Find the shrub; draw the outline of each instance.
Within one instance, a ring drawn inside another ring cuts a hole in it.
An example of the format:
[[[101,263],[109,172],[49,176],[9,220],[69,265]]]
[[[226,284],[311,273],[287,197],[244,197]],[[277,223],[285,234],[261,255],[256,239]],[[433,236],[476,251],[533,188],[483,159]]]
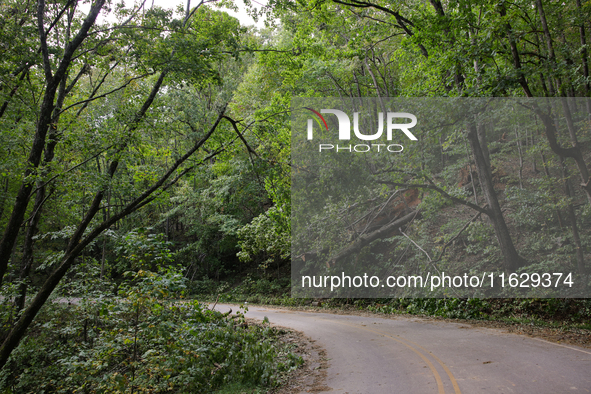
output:
[[[271,387],[278,383],[278,374],[297,366],[302,361],[278,344],[278,330],[267,326],[246,324],[243,312],[234,317],[210,310],[197,301],[174,302],[173,298],[182,296],[184,281],[182,274],[173,268],[159,274],[147,271],[138,271],[128,283],[120,288],[120,297],[112,298],[87,299],[76,305],[53,303],[47,306],[29,335],[14,352],[7,367],[0,376],[0,385],[10,392],[27,393],[165,393],[210,393],[229,384]]]

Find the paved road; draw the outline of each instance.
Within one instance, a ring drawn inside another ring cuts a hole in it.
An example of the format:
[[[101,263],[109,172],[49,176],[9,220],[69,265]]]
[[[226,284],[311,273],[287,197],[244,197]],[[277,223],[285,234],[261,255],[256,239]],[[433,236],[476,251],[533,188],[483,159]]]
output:
[[[502,332],[494,329],[477,328],[457,323],[436,322],[406,317],[385,318],[305,312],[249,306],[247,317],[263,320],[266,315],[272,324],[289,327],[303,332],[325,348],[329,362],[326,385],[331,388],[330,393],[360,393],[364,394],[397,393],[439,394],[448,393],[534,393],[538,394],[591,393],[591,349],[562,345]],[[219,305],[216,309],[227,312],[229,305]]]

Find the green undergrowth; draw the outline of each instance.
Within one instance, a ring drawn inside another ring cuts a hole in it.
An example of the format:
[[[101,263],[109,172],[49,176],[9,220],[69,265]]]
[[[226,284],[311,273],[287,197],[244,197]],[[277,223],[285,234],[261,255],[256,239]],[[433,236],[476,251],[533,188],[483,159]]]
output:
[[[565,327],[591,330],[591,300],[555,299],[494,299],[490,300],[476,299],[401,299],[389,300],[385,303],[368,300],[352,300],[353,305],[345,303],[341,300],[331,300],[321,303],[321,308],[332,309],[351,309],[364,310],[375,313],[392,314],[403,314],[438,317],[450,319],[481,320],[550,327]],[[303,300],[297,303],[301,305],[309,305],[310,301]],[[278,305],[289,305],[283,300],[276,300]]]
[[[591,300],[587,299],[480,299],[476,298],[468,299],[451,298],[443,299],[431,298],[371,299],[326,299],[292,298],[287,294],[278,295],[262,294],[246,294],[234,292],[229,292],[216,295],[208,295],[210,301],[247,303],[262,305],[273,305],[291,307],[314,307],[321,310],[356,310],[387,314],[404,314],[430,316],[453,319],[484,320],[552,327],[570,327],[591,330]]]
[[[375,300],[366,299],[350,300],[331,299],[324,302],[323,307],[328,308],[335,307],[339,308],[348,307],[377,313],[392,314],[406,314],[432,316],[453,319],[485,320],[524,324],[523,323],[552,327],[562,327],[566,326],[587,329],[591,329],[591,300],[581,299],[482,299],[475,298],[467,299],[450,298],[446,299],[424,298],[410,299]]]
[[[286,332],[266,325],[249,324],[244,317],[247,308],[243,307],[233,316],[210,310],[204,304],[194,300],[177,301],[183,290],[182,275],[172,272],[161,274],[139,270],[120,291],[118,297],[90,297],[72,305],[62,302],[47,303],[30,333],[12,355],[8,364],[0,376],[0,393],[213,393],[259,393],[280,385],[283,379],[302,362],[280,338]]]
[[[239,303],[247,302],[252,304],[275,305],[291,306],[304,305],[304,302],[298,299],[291,298],[289,295],[290,289],[290,282],[289,278],[273,278],[262,276],[249,274],[245,277],[240,279],[239,283],[233,286],[229,282],[223,281],[217,282],[213,280],[205,278],[198,281],[194,281],[190,288],[190,296],[204,300],[211,301]]]
[[[369,299],[344,299],[340,298],[328,299],[290,298],[289,278],[275,279],[250,275],[237,285],[231,286],[226,282],[215,283],[211,280],[207,286],[200,286],[209,290],[198,295],[199,298],[213,302],[228,303],[243,303],[292,307],[312,307],[322,310],[356,310],[387,314],[404,314],[430,316],[453,319],[483,320],[551,327],[569,327],[591,330],[591,299],[529,298],[495,298],[491,299],[431,298]]]
[[[223,388],[214,392],[214,394],[266,394],[269,390],[259,387],[254,387],[250,385],[242,383],[233,383],[223,387]]]

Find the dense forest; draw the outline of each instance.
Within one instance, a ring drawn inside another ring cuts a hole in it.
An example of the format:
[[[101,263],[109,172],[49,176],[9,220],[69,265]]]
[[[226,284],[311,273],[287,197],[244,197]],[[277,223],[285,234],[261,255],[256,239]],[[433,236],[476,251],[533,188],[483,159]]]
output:
[[[571,272],[578,287],[571,295],[589,297],[591,242],[591,89],[588,40],[591,27],[591,1],[445,1],[271,0],[264,6],[247,1],[251,13],[266,21],[266,28],[245,27],[217,6],[233,3],[203,0],[175,9],[158,8],[149,2],[5,0],[0,3],[0,327],[0,392],[210,392],[234,384],[269,388],[280,383],[282,373],[296,367],[300,361],[277,341],[278,331],[209,310],[193,298],[239,299],[255,294],[274,295],[289,303],[290,267],[301,273],[314,267],[329,272],[361,259],[378,261],[386,271],[395,266],[453,271],[485,270],[508,274]],[[297,97],[312,100],[327,97],[353,101],[371,97],[376,108],[385,108],[392,99],[431,98],[513,98],[524,105],[491,126],[428,127],[413,144],[386,164],[355,156],[367,172],[354,174],[334,190],[335,167],[343,171],[355,165],[341,157],[313,168],[296,167],[292,159],[292,117],[307,110],[291,105]],[[320,212],[303,224],[292,218],[292,199],[315,201]],[[306,169],[308,187],[292,187],[292,172]],[[352,185],[364,189],[356,201],[345,197]],[[307,237],[292,239],[292,225]],[[591,308],[587,303],[579,314],[589,317]],[[331,187],[334,198],[324,198]]]

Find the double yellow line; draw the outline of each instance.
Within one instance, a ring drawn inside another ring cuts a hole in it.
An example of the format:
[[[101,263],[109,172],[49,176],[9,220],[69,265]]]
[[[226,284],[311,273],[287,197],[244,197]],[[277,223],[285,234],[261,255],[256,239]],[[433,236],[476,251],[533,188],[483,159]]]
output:
[[[350,324],[333,320],[321,319],[359,329],[378,334],[395,341],[407,347],[415,353],[425,362],[432,372],[437,383],[439,394],[445,394],[445,389],[440,375],[433,364],[419,349],[431,356],[444,370],[447,374],[452,384],[455,394],[461,394],[457,381],[450,370],[445,363],[432,353],[423,347],[416,343],[407,339],[403,339],[392,336],[387,333],[353,324]]]

